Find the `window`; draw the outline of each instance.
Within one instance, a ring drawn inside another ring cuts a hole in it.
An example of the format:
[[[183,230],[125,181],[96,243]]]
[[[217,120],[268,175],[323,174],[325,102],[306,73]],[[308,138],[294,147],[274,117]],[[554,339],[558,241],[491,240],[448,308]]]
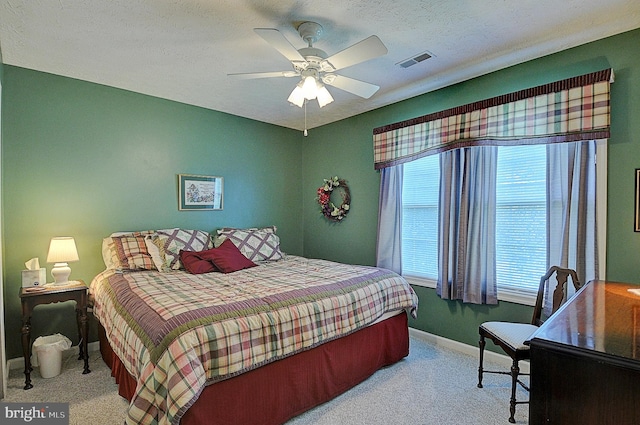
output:
[[[404,164],[402,201],[403,205],[402,230],[402,262],[403,274],[415,276],[435,281],[438,275],[437,271],[438,251],[437,243],[438,235],[438,205],[440,176],[439,175],[439,155],[431,155]]]
[[[499,298],[523,298],[531,301],[535,296],[540,277],[546,270],[546,145],[541,145],[499,147],[498,154],[496,200],[496,275]],[[409,277],[416,277],[435,282],[437,278],[437,259],[439,176],[439,155],[431,155],[426,157],[404,164],[402,245],[403,274]],[[519,270],[516,275],[512,270]]]
[[[499,293],[507,291],[523,292],[534,297],[538,287],[540,277],[546,270],[546,230],[547,226],[546,215],[546,145],[534,145],[532,146],[519,146],[499,147],[498,152],[496,198],[496,277]]]

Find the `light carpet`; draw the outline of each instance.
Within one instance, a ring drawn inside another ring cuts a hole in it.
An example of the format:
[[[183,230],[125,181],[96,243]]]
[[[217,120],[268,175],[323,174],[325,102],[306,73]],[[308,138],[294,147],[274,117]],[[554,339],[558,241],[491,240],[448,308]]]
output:
[[[425,425],[466,424],[495,424],[508,425],[508,402],[510,394],[510,378],[504,375],[486,374],[483,381],[484,389],[477,389],[477,358],[433,344],[412,336],[409,356],[396,364],[381,370],[359,385],[338,397],[289,421],[286,425],[392,425],[421,424]],[[10,370],[6,402],[70,402],[70,424],[123,424],[127,402],[117,394],[116,386],[108,368],[101,359],[98,352],[93,352],[90,358],[91,374],[82,375],[82,361],[76,360],[77,356],[64,359],[62,373],[54,378],[42,379],[36,367],[32,373],[33,388],[24,392],[24,375],[21,370]],[[518,405],[515,418],[518,424],[528,424],[528,405]],[[528,394],[519,389],[518,398],[527,400]],[[485,367],[502,368],[488,361]]]

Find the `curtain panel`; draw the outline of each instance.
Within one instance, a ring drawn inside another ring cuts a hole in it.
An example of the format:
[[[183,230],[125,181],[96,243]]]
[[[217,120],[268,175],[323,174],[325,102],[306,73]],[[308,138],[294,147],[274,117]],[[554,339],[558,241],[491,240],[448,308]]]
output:
[[[401,164],[396,166],[384,168],[381,172],[381,177],[379,203],[378,226],[376,249],[376,266],[388,269],[402,275],[402,221],[403,209],[402,201],[404,166]]]
[[[610,122],[610,84],[613,80],[613,69],[607,69],[515,92],[373,129],[374,166],[377,170],[448,150],[467,146],[554,143],[608,138]]]
[[[438,226],[438,275],[436,292],[442,299],[461,300],[466,303],[485,304],[497,304],[496,263],[496,196],[498,147],[487,146],[452,150],[443,153],[440,157],[440,178]]]

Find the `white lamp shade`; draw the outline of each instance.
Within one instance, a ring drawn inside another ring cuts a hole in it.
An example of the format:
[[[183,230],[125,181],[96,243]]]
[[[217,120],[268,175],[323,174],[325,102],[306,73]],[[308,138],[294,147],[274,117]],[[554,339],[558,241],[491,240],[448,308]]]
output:
[[[310,100],[315,99],[317,95],[318,87],[317,80],[312,76],[307,76],[304,80],[302,87],[302,90],[306,99]]]
[[[73,237],[53,237],[51,240],[47,257],[47,262],[52,263],[65,263],[79,260],[75,242]]]
[[[324,85],[318,90],[317,96],[317,100],[321,108],[326,105],[334,101],[333,97],[331,95]]]
[[[296,85],[296,86],[290,95],[288,99],[289,102],[294,104],[299,107],[302,107],[304,103],[305,98],[303,92],[303,91],[299,85]]]

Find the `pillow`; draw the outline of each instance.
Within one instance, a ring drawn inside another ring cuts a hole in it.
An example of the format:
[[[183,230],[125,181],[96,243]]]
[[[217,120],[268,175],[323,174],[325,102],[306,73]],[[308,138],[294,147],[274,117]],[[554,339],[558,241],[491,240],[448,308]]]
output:
[[[152,242],[158,246],[163,261],[158,270],[163,271],[177,270],[183,267],[180,262],[180,251],[200,251],[208,249],[212,247],[210,235],[206,232],[198,230],[191,230],[175,228],[175,229],[158,230],[152,238]]]
[[[161,251],[159,246],[154,243],[154,238],[157,238],[157,234],[155,232],[151,235],[147,235],[145,238],[145,243],[148,251],[157,270],[162,272],[167,270],[164,269],[164,265],[165,259],[164,255]]]
[[[119,271],[126,270],[128,269],[128,262],[123,264],[120,260],[112,237],[121,236],[141,236],[150,235],[156,231],[151,230],[146,231],[126,232],[118,232],[112,233],[108,238],[103,238],[102,245],[102,254],[103,260],[107,269],[115,269]]]
[[[204,258],[202,254],[208,251],[195,252],[191,251],[187,251],[181,250],[179,255],[181,264],[183,265],[186,271],[192,274],[200,274],[213,272],[218,270],[211,260]]]
[[[118,236],[112,237],[121,270],[154,270],[156,267],[147,249],[145,242],[145,236],[139,235],[133,235],[129,236]]]
[[[256,264],[243,255],[241,251],[233,244],[231,240],[228,239],[223,241],[220,246],[200,253],[202,257],[211,260],[217,269],[224,273],[229,273],[248,268],[258,266]]]
[[[103,238],[102,245],[102,255],[104,263],[107,269],[118,269],[119,262],[113,241],[111,237],[106,237],[108,238]]]
[[[275,226],[261,228],[238,229],[230,228],[222,228],[217,231],[218,237],[215,244],[218,245],[225,239],[229,239],[250,261],[273,261],[282,259],[283,255],[280,249],[280,239],[275,233],[277,229]]]

